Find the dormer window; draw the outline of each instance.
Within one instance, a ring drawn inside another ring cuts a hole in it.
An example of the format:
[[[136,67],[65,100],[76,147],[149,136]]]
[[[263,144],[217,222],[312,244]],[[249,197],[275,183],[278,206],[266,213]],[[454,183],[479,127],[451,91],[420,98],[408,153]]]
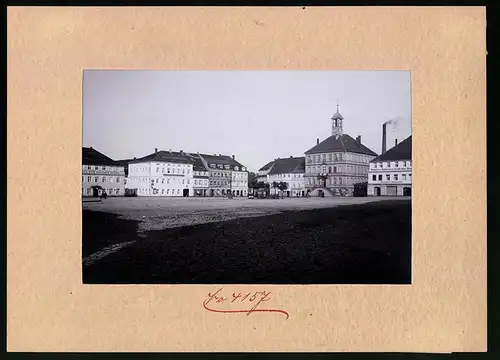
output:
[[[221,169],[223,168],[223,165],[221,164],[220,163],[218,167]]]
[[[238,171],[239,169],[238,165],[237,167],[236,165],[234,168],[235,171]]]
[[[225,169],[230,169],[230,166],[229,165],[225,165]]]
[[[210,164],[211,169],[212,168],[215,168],[217,166],[214,164]]]

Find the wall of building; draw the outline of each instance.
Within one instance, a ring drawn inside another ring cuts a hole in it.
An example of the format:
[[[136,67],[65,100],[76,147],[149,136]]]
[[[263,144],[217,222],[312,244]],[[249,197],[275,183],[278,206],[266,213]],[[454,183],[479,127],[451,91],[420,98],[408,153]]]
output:
[[[182,164],[162,162],[145,162],[139,163],[129,164],[129,175],[127,179],[126,188],[132,190],[136,189],[137,196],[182,196],[187,188],[189,197],[194,195],[193,164]]]
[[[346,191],[348,195],[352,195],[354,184],[368,181],[369,163],[376,156],[346,152],[332,152],[328,153],[306,155],[305,187],[310,191],[318,187],[323,186],[323,181],[318,179],[319,174],[327,174],[326,186],[333,194],[344,194]]]
[[[410,192],[412,183],[411,172],[412,166],[411,161],[405,160],[399,161],[386,161],[370,163],[370,167],[368,179],[368,196],[378,196],[377,189],[380,189],[380,196],[401,196],[405,195],[405,188],[410,188]]]
[[[232,171],[231,189],[234,196],[247,196],[248,192],[248,172],[246,171]]]
[[[82,196],[93,196],[93,191],[92,186],[99,186],[103,188],[108,196],[123,196],[125,192],[125,171],[124,167],[120,166],[94,165],[82,165]]]
[[[293,197],[305,195],[304,174],[302,173],[285,173],[283,174],[274,174],[268,175],[265,182],[269,183],[270,185],[274,182],[283,182],[287,183],[287,189],[285,192],[286,197],[288,195]],[[278,189],[273,189],[272,186],[270,188],[270,194],[281,194],[281,191]]]

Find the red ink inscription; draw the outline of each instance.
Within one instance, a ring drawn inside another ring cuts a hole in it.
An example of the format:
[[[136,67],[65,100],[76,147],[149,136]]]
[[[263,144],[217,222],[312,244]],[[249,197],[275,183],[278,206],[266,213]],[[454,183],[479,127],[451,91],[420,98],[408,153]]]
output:
[[[262,291],[245,293],[237,292],[239,293],[233,292],[231,296],[223,296],[223,287],[212,293],[208,293],[207,297],[203,303],[203,307],[208,311],[220,313],[245,313],[248,315],[255,312],[272,312],[284,314],[288,320],[289,314],[284,310],[269,308],[258,308],[261,304],[270,300],[271,300],[271,292]],[[237,309],[223,308],[223,305],[234,307]]]

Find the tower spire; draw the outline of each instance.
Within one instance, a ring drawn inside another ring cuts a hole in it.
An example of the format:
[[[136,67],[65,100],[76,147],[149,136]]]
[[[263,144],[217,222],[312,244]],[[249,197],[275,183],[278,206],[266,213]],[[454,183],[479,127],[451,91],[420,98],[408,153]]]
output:
[[[332,120],[332,135],[342,135],[343,133],[343,118],[341,114],[339,112],[339,103],[337,98],[337,110],[335,114],[333,115]]]

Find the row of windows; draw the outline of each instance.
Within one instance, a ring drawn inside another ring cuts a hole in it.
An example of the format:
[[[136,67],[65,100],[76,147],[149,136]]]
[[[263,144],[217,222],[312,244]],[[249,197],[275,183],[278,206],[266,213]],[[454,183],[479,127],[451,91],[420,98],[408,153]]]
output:
[[[342,173],[343,167],[341,166],[328,166],[325,165],[321,166],[310,166],[306,167],[306,173],[315,174],[323,173],[325,174],[338,173]],[[364,174],[368,173],[368,168],[365,166],[349,165],[345,165],[346,172],[349,173]]]
[[[299,178],[303,177],[303,174],[279,174],[275,175],[271,175],[270,178],[271,180],[276,179],[284,179],[289,178],[287,179],[295,178]]]
[[[120,183],[120,177],[108,176],[82,176],[82,182],[96,182],[96,183],[100,182],[104,183],[108,182],[113,183]]]
[[[181,195],[181,189],[137,189],[137,193],[139,194],[146,195],[152,194],[171,195]]]
[[[368,163],[374,156],[370,156],[361,154],[349,153],[327,153],[329,154],[324,154],[308,155],[306,159],[307,163],[330,161],[337,161],[348,160],[357,162]]]
[[[194,176],[209,176],[209,173],[204,171],[193,171]]]
[[[213,172],[209,175],[211,175],[211,177],[231,177],[231,173],[227,172],[223,173],[225,172],[220,173],[218,172]]]
[[[381,168],[394,168],[405,167],[409,167],[411,166],[411,162],[409,161],[395,161],[391,162],[381,162],[369,164],[372,169]]]
[[[214,169],[216,168],[230,170],[231,168],[231,166],[230,165],[216,164],[210,164],[209,166]],[[235,166],[234,169],[236,171],[240,171],[240,170],[239,166]],[[241,167],[241,171],[246,171],[246,169],[245,167]]]
[[[152,184],[157,183],[155,184],[160,184],[160,179],[162,184],[190,184],[190,179],[186,179],[182,178],[183,179],[177,178],[172,179],[168,178],[162,178],[151,179],[151,180],[147,177],[131,177],[130,180],[132,181],[136,181],[144,183],[145,182],[151,181]]]
[[[197,185],[208,186],[208,180],[201,180],[195,179],[194,181],[194,185]]]
[[[122,171],[124,170],[123,167],[109,166],[103,166],[87,165],[83,165],[83,170],[93,170],[112,171]]]
[[[167,165],[156,164],[156,172],[159,173],[161,168],[161,173],[180,173],[184,174],[185,173],[190,174],[191,170],[189,166],[190,165],[178,164],[165,164]],[[152,166],[137,166],[133,165],[135,166],[130,166],[130,172],[133,173],[142,172],[146,172],[152,168]]]
[[[108,189],[102,189],[107,193],[105,194],[114,195],[119,195],[120,191],[120,189],[114,188],[110,188]],[[91,188],[82,188],[82,194],[91,195],[93,194],[93,189]]]
[[[226,186],[230,184],[230,181],[222,180],[210,180],[210,185],[213,186]]]
[[[400,178],[398,174],[393,174],[392,176],[392,180],[411,180],[411,174],[401,174],[401,176]],[[383,179],[383,175],[381,174],[377,174],[379,175],[372,175],[372,180],[375,181],[382,181]],[[389,181],[391,180],[391,176],[390,174],[386,174],[385,176],[385,180]]]

